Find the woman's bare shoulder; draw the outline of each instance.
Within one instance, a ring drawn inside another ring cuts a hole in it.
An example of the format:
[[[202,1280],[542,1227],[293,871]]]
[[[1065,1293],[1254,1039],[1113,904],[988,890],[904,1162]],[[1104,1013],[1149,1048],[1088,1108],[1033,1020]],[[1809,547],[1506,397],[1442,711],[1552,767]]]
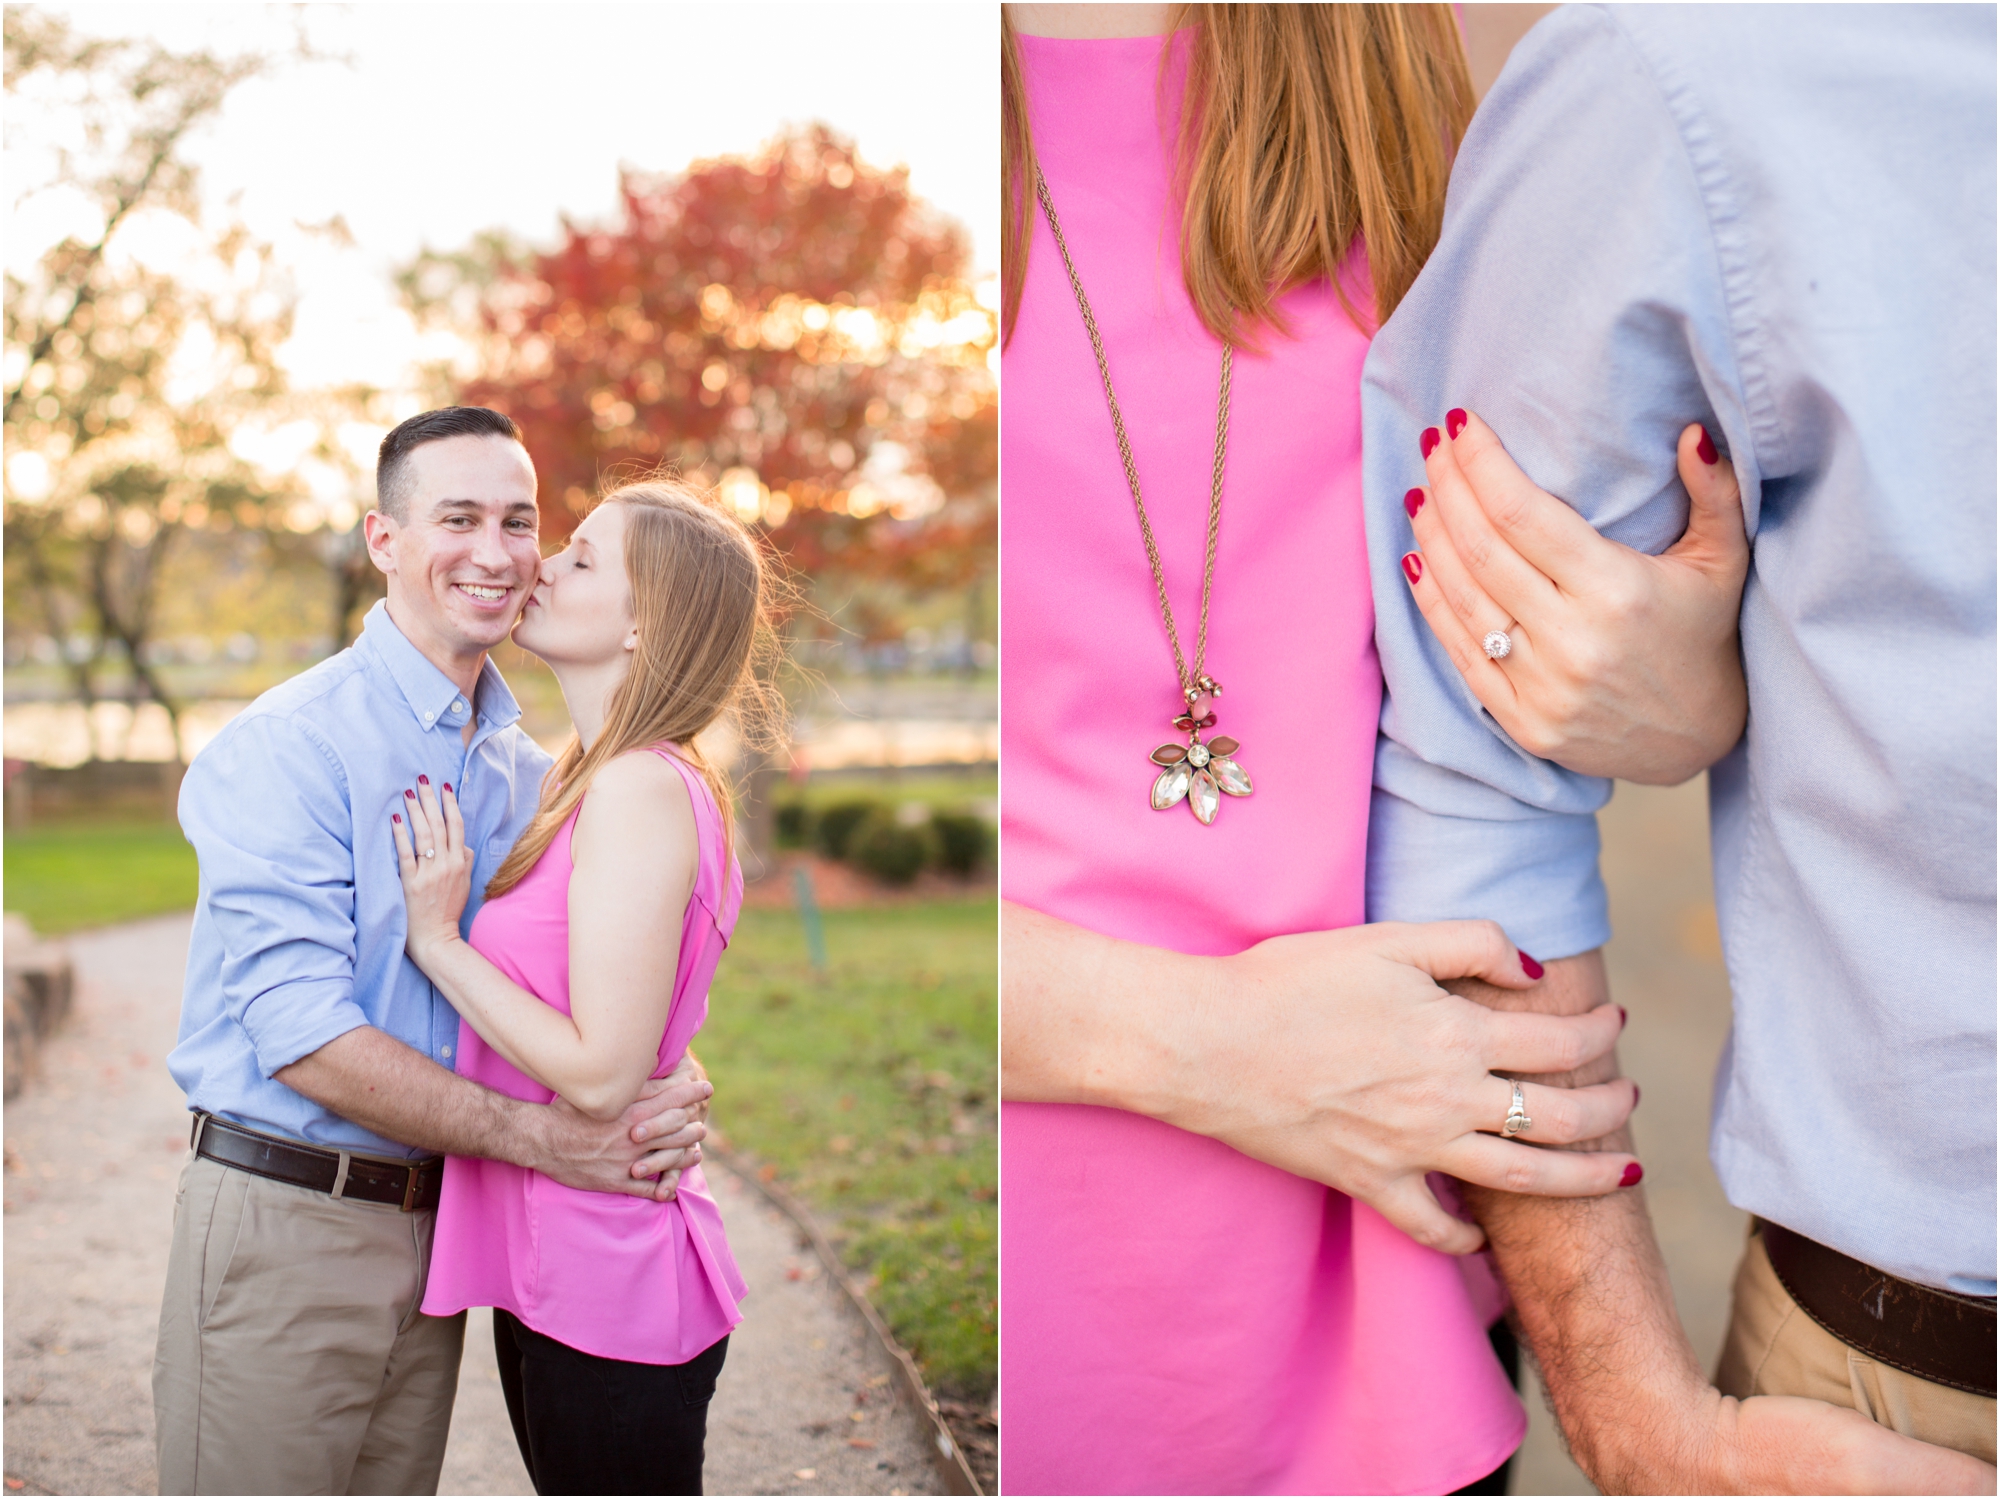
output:
[[[692,825],[693,801],[682,774],[662,756],[646,748],[620,754],[597,769],[584,802],[583,819],[607,829],[630,825],[657,832],[661,820]]]

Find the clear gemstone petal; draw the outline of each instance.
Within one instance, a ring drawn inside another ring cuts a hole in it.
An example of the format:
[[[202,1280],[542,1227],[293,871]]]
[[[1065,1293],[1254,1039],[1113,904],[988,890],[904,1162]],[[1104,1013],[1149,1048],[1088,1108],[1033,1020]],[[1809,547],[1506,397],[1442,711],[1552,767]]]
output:
[[[1217,814],[1220,799],[1216,781],[1206,770],[1194,772],[1188,794],[1190,805],[1196,816],[1203,824],[1212,824]]]
[[[1151,805],[1156,811],[1170,808],[1188,795],[1191,777],[1190,769],[1183,763],[1169,768],[1156,779],[1151,794]]]
[[[1208,770],[1214,777],[1222,791],[1233,796],[1246,796],[1252,794],[1253,787],[1249,776],[1237,762],[1225,757],[1218,757],[1209,764]]]

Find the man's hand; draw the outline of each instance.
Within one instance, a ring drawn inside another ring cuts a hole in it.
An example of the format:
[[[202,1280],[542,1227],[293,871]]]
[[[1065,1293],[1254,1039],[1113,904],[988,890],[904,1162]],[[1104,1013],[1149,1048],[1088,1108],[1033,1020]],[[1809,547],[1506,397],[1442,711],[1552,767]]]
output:
[[[1765,1396],[1742,1400],[1723,1396],[1709,1384],[1678,1321],[1669,1280],[1640,1189],[1592,1199],[1531,1198],[1466,1184],[1463,1199],[1483,1228],[1514,1303],[1514,1318],[1537,1361],[1566,1440],[1578,1464],[1604,1493],[1994,1493],[1995,1471],[1973,1458],[1898,1435],[1855,1412],[1813,1400]],[[1574,1015],[1606,1003],[1609,987],[1598,953],[1548,963],[1545,981],[1529,989],[1504,989],[1471,980],[1451,980],[1445,987],[1491,1007]],[[1536,1078],[1551,1087],[1600,1082],[1616,1071],[1616,1055],[1606,1055],[1573,1073]],[[1555,1148],[1629,1150],[1631,1132],[1623,1127],[1601,1140]]]
[[[537,1170],[564,1184],[581,1189],[672,1200],[682,1172],[698,1160],[711,1086],[691,1055],[669,1076],[649,1082],[639,1098],[616,1121],[595,1122],[560,1100],[546,1107],[508,1097],[445,1069],[378,1029],[360,1026],[277,1072],[277,1080],[378,1135],[424,1150],[501,1160]]]
[[[667,1077],[650,1081],[620,1122],[630,1121],[629,1138],[636,1144],[650,1148],[630,1169],[635,1177],[661,1176],[665,1185],[676,1185],[683,1171],[701,1160],[700,1142],[707,1137],[707,1116],[714,1089],[698,1061],[690,1051]]]

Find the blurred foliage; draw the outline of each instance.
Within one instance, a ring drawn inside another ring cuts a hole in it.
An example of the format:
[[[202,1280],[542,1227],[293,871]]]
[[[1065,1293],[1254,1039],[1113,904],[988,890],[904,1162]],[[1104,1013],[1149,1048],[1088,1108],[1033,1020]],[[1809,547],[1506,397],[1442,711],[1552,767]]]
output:
[[[276,353],[290,334],[296,295],[269,245],[236,219],[215,227],[202,222],[197,171],[185,154],[190,135],[215,118],[234,87],[275,70],[282,58],[173,51],[156,42],[86,39],[52,12],[10,5],[4,20],[10,175],[19,175],[16,137],[25,121],[42,147],[43,176],[24,185],[15,202],[57,194],[82,225],[45,251],[28,274],[5,278],[5,556],[11,625],[28,621],[66,648],[60,658],[73,695],[90,706],[107,665],[126,674],[178,724],[182,703],[156,668],[155,651],[169,565],[191,535],[246,531],[267,539],[280,566],[320,566],[300,536],[322,523],[296,479],[266,475],[231,446],[241,432],[346,405],[337,394],[302,403],[288,390]],[[320,423],[319,457],[342,461],[328,421]]]
[[[882,804],[875,796],[848,796],[843,799],[829,802],[819,808],[813,822],[811,835],[820,853],[830,859],[840,860],[848,857],[854,836],[864,823],[878,812]]]
[[[946,872],[967,878],[992,862],[996,844],[995,830],[984,819],[968,812],[944,811],[934,813],[931,819],[931,828],[937,842],[939,867]]]
[[[783,134],[754,156],[698,162],[680,175],[624,174],[621,221],[611,226],[568,225],[556,249],[535,253],[496,233],[448,255],[427,251],[400,274],[406,300],[419,319],[459,329],[478,351],[478,372],[455,383],[459,400],[505,410],[521,423],[541,474],[545,531],[564,536],[608,478],[667,465],[720,493],[802,571],[888,578],[914,589],[962,588],[990,570],[997,526],[997,387],[988,362],[997,327],[969,284],[965,233],[910,192],[905,170],[878,171],[824,125]]]
[[[994,903],[989,900],[827,911],[823,919],[832,968],[824,984],[814,978],[798,916],[786,911],[745,910],[713,984],[710,1017],[695,1045],[717,1086],[713,1118],[730,1145],[749,1154],[823,1216],[846,1264],[871,1281],[871,1297],[939,1392],[983,1401],[993,1391],[997,1366],[997,978]]]
[[[3,866],[8,910],[24,914],[36,931],[50,936],[193,907],[197,892],[196,855],[173,822],[153,818],[141,820],[67,823],[7,832]]]
[[[894,886],[908,885],[937,855],[937,845],[927,822],[904,823],[892,809],[882,808],[870,814],[850,835],[848,857],[855,866],[886,884]]]

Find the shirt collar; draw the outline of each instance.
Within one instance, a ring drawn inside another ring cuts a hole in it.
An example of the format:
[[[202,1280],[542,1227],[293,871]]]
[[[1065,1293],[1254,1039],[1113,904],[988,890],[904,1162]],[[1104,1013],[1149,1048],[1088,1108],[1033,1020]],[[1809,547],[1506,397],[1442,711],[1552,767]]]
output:
[[[366,616],[361,640],[394,680],[419,723],[427,730],[439,727],[461,728],[475,709],[492,730],[503,729],[520,719],[520,707],[490,657],[483,662],[473,704],[467,704],[454,683],[410,642],[388,613],[386,600],[377,602]]]

